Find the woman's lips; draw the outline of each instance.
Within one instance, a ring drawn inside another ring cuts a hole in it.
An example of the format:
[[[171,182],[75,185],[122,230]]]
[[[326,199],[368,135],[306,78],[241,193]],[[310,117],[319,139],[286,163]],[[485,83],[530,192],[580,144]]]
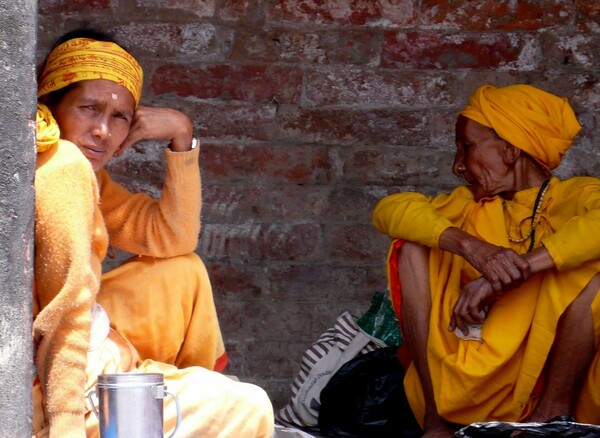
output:
[[[104,151],[93,148],[87,146],[83,146],[83,147],[85,151],[85,155],[91,158],[100,158],[104,155]]]

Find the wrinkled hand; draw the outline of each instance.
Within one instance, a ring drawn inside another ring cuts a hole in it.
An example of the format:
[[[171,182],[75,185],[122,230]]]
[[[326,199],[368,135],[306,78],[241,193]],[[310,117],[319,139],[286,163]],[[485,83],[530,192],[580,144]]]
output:
[[[472,239],[468,245],[468,249],[463,256],[473,267],[479,271],[490,284],[494,291],[500,291],[514,288],[520,285],[529,278],[531,272],[529,264],[524,258],[511,249],[497,246],[477,239]]]
[[[488,280],[483,277],[479,277],[466,285],[462,290],[459,298],[454,307],[450,322],[449,330],[453,331],[457,328],[461,330],[467,336],[469,332],[467,325],[481,324],[486,319],[485,309],[490,306],[500,297],[500,293],[494,290]]]
[[[181,112],[174,109],[142,106],[139,106],[135,113],[128,135],[115,154],[115,156],[121,155],[128,147],[137,142],[143,140],[162,140],[171,142],[171,149],[175,151],[185,151],[189,150],[192,140],[193,132],[193,126],[191,121],[188,116]]]

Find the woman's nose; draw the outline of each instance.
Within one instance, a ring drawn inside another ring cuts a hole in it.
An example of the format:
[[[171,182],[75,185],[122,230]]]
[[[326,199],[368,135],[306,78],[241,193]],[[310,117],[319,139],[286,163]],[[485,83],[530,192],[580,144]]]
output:
[[[103,139],[107,138],[109,135],[109,131],[108,122],[106,118],[104,117],[98,117],[95,121],[92,132],[93,135],[98,138]]]

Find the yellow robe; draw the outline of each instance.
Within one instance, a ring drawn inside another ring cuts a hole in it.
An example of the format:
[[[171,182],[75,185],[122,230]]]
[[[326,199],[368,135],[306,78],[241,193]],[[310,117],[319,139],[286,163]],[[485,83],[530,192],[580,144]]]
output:
[[[520,421],[526,418],[535,407],[543,379],[543,370],[553,342],[559,317],[600,269],[600,184],[600,180],[587,177],[578,177],[563,181],[553,178],[544,199],[536,232],[536,247],[543,243],[555,262],[555,268],[533,276],[522,286],[506,293],[492,306],[482,329],[483,342],[461,340],[448,329],[452,310],[463,285],[481,275],[461,257],[439,250],[438,245],[440,234],[450,226],[455,226],[488,242],[525,254],[529,241],[517,244],[509,242],[508,234],[517,239],[529,232],[533,204],[539,189],[534,188],[518,192],[511,201],[496,197],[475,202],[467,187],[459,187],[450,194],[430,198],[414,193],[403,193],[390,196],[380,201],[373,213],[373,222],[378,229],[393,238],[417,242],[431,247],[429,267],[432,302],[428,348],[428,358],[436,402],[440,415],[449,421],[461,424],[490,420]],[[596,357],[580,399],[576,414],[579,421],[600,423],[600,360]],[[417,418],[422,422],[425,408],[422,390],[415,367],[410,365],[404,382],[408,399]],[[600,339],[600,293],[592,305],[596,345]],[[390,270],[390,285],[397,274]]]

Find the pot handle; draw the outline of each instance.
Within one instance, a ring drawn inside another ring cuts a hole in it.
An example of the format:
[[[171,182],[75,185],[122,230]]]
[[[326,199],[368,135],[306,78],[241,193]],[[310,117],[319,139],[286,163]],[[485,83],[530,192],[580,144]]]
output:
[[[87,396],[89,403],[91,406],[94,413],[99,420],[100,418],[99,413],[92,399],[92,397],[96,392],[94,389],[90,391]]]
[[[180,404],[177,396],[174,394],[170,392],[165,389],[165,393],[173,398],[175,402],[177,413],[177,421],[176,426],[173,432],[169,437],[169,438],[173,438],[176,434],[179,428],[181,421],[181,413]]]

